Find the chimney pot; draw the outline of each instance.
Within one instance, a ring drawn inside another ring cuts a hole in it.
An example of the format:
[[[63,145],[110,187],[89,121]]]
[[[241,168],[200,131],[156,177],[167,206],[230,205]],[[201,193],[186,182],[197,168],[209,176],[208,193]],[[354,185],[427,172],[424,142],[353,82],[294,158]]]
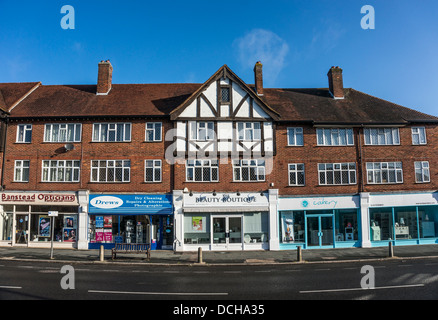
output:
[[[262,94],[263,96],[263,66],[261,62],[259,60],[255,65],[254,69],[255,83],[255,89],[257,94],[261,96]]]
[[[112,87],[112,76],[113,68],[109,60],[106,61],[102,60],[98,65],[98,72],[97,91],[97,95],[107,95],[110,91]]]
[[[328,76],[330,93],[332,94],[335,99],[343,99],[344,97],[343,76],[343,70],[338,66],[334,67],[334,65],[329,71],[327,75]]]

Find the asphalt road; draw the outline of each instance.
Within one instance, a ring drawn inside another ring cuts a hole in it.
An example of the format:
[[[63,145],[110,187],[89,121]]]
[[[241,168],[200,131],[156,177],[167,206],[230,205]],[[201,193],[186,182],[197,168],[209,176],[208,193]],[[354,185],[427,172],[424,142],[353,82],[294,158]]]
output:
[[[62,264],[47,263],[0,261],[0,300],[163,300],[170,301],[178,307],[189,301],[193,304],[196,300],[213,301],[251,301],[258,305],[264,301],[275,300],[393,300],[418,299],[423,300],[438,299],[438,259],[416,259],[412,260],[390,260],[370,262],[367,274],[362,270],[365,262],[253,266],[174,266],[169,267],[98,265],[76,264],[61,273]],[[361,284],[366,286],[370,289],[362,289]]]

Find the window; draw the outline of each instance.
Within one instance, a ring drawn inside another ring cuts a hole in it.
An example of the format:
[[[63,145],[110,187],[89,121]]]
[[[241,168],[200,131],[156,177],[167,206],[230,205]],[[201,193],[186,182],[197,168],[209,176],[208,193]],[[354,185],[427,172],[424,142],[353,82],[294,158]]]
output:
[[[30,124],[25,124],[21,125],[18,125],[17,130],[17,137],[16,142],[19,143],[31,143],[32,135],[32,125]]]
[[[365,144],[368,145],[400,145],[399,129],[397,128],[364,128]]]
[[[17,182],[29,182],[29,167],[30,161],[28,160],[16,160],[15,163],[15,168],[14,181]]]
[[[44,142],[81,142],[81,130],[82,124],[46,124],[45,127]]]
[[[192,138],[193,140],[202,141],[209,141],[214,140],[214,123],[212,122],[196,122],[196,127],[194,124],[192,127]]]
[[[429,162],[427,161],[420,161],[414,163],[415,169],[416,182],[419,183],[426,183],[430,182],[430,177]]]
[[[244,122],[246,123],[239,122],[241,123],[237,123],[238,133],[238,138],[239,140],[248,141],[261,140],[261,126],[259,122]]]
[[[44,160],[42,168],[42,182],[79,182],[80,176],[80,161],[76,160],[58,160],[60,161],[52,160]]]
[[[219,182],[219,173],[218,160],[187,160],[186,169],[186,180],[192,182]]]
[[[345,129],[339,129],[335,128],[331,129],[317,128],[317,144],[323,146],[350,146],[354,145],[353,134],[353,129],[349,128]]]
[[[298,127],[296,128],[287,128],[288,144],[288,146],[302,146],[304,145],[303,136],[303,128]]]
[[[161,174],[162,170],[161,168],[162,164],[162,160],[145,160],[145,182],[161,182]]]
[[[367,179],[369,184],[384,184],[399,183],[403,183],[403,179],[402,162],[378,162],[374,163],[366,163],[367,173]]]
[[[319,180],[319,185],[337,185],[356,184],[356,163],[327,163],[325,164],[318,164]]]
[[[131,162],[128,160],[92,160],[91,173],[91,182],[130,182],[130,174]]]
[[[230,103],[231,99],[230,88],[228,87],[221,87],[221,102],[224,103]]]
[[[426,135],[426,131],[424,127],[413,127],[412,130],[412,144],[415,145],[423,145],[427,144]]]
[[[145,141],[150,142],[158,141],[162,141],[162,123],[160,122],[148,122],[150,123],[146,123],[146,128]]]
[[[131,123],[95,123],[93,126],[93,142],[127,142],[131,141]]]
[[[304,186],[305,184],[304,165],[305,164],[290,164],[288,165],[289,171],[289,185],[292,186]]]
[[[233,160],[234,181],[265,181],[265,160]]]

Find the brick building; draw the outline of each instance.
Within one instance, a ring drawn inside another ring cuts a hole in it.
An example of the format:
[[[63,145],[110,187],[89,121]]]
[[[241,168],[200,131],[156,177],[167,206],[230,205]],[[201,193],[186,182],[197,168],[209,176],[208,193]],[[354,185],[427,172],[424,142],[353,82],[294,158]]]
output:
[[[56,246],[86,249],[103,245],[110,247],[116,242],[152,242],[153,248],[189,251],[202,247],[206,250],[277,250],[303,248],[363,247],[386,245],[392,240],[396,245],[434,243],[438,240],[438,196],[437,192],[438,118],[382,100],[343,86],[342,68],[333,67],[328,71],[328,89],[276,89],[263,87],[263,65],[258,62],[254,69],[254,85],[248,85],[225,64],[203,84],[112,84],[113,67],[108,60],[98,64],[98,85],[0,84],[0,104],[2,115],[2,189],[0,227],[0,245],[48,246],[51,226],[48,211],[57,211],[58,215],[54,220]]]

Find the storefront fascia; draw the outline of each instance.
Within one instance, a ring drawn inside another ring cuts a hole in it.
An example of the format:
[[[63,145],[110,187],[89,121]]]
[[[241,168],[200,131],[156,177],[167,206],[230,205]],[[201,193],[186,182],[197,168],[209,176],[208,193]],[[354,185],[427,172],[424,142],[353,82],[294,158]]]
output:
[[[77,192],[53,192],[47,191],[43,192],[21,191],[9,191],[0,193],[0,246],[21,246],[43,248],[48,248],[51,244],[51,225],[54,220],[54,248],[78,248],[82,231],[80,227],[81,219],[81,206]],[[54,218],[49,217],[49,211],[58,211],[58,216]]]
[[[204,250],[219,251],[266,250],[278,250],[278,239],[276,217],[277,208],[278,190],[272,189],[265,192],[194,193],[186,191],[174,190],[173,197],[175,220],[175,251],[197,251],[199,247]]]
[[[351,195],[353,196],[284,197],[280,197],[278,207],[278,224],[279,244],[280,250],[294,250],[299,246],[306,249],[358,247],[362,246],[362,230],[363,220],[360,211],[360,202],[361,200],[359,195]]]
[[[160,249],[164,249],[168,250],[173,249],[174,229],[173,207],[172,202],[172,195],[168,194],[90,194],[89,198],[88,243],[88,249],[97,249],[102,245],[108,249],[114,247],[115,243],[151,243],[152,250]]]
[[[412,193],[388,194],[369,194],[369,209],[368,207],[370,242],[373,247],[386,246],[391,242],[395,245],[410,245],[433,244],[438,243],[438,192],[416,192]]]

